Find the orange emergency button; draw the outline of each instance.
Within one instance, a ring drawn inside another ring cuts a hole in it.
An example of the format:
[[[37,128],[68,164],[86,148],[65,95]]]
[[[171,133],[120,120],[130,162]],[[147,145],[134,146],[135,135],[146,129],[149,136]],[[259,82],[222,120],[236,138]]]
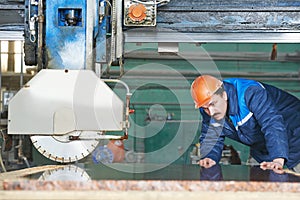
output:
[[[146,17],[146,7],[142,4],[135,4],[130,6],[128,11],[128,15],[131,19],[132,20],[138,22],[143,21]]]

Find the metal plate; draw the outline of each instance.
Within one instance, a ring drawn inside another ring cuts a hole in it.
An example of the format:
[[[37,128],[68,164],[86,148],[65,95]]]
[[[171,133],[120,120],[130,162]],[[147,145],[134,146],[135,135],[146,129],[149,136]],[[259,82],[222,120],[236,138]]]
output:
[[[300,43],[300,33],[298,32],[251,32],[241,32],[205,33],[182,33],[175,31],[153,31],[151,32],[144,29],[139,29],[139,31],[128,31],[124,32],[125,42],[132,43],[149,43],[153,42],[174,43],[174,42],[181,43],[227,43]]]
[[[94,72],[89,70],[56,70],[44,69],[37,74],[9,101],[8,120],[8,134],[29,135],[60,135],[77,130],[90,131],[123,131],[124,103],[105,82],[98,78]]]
[[[80,160],[90,154],[98,145],[99,141],[95,140],[76,140],[70,141],[68,134],[61,136],[32,136],[30,137],[35,148],[44,156],[54,161],[62,163],[69,163],[74,162]],[[94,132],[89,132],[89,136],[91,136],[91,138],[94,133],[94,138],[97,138],[98,133]],[[74,135],[74,133],[71,134]]]

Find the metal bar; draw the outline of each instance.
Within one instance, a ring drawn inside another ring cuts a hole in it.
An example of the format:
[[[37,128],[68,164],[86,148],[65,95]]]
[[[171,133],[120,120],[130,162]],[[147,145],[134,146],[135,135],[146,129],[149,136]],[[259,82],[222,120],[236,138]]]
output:
[[[166,102],[155,102],[156,105],[157,104],[167,106],[176,106],[176,109],[180,110],[180,106],[179,108],[178,105],[183,106],[191,106],[193,110],[194,108],[194,103],[182,103],[178,104],[180,103]],[[152,102],[133,102],[132,105],[135,106],[140,106],[138,105],[142,106],[153,105],[154,103]]]
[[[134,30],[136,31],[128,31],[124,32],[125,38],[125,42],[132,43],[147,43],[166,42],[173,43],[171,42],[190,43],[300,43],[300,31],[296,32],[277,32],[279,33],[273,32],[263,32],[262,30],[259,32],[240,32],[236,33],[232,32],[224,33],[226,32],[218,33],[182,33],[174,31],[175,32],[158,32],[140,31]]]
[[[136,90],[171,90],[169,89],[176,90],[184,90],[188,91],[190,90],[190,86],[173,86],[171,85],[167,87],[159,86],[146,86],[140,87],[140,85],[132,85],[132,88]],[[300,79],[292,81],[292,80],[290,81],[289,79],[281,80],[274,80],[275,78],[273,80],[271,79],[258,78],[251,77],[247,77],[247,78],[262,82],[267,82],[272,81],[272,82],[276,81],[278,82],[282,81],[283,82],[288,83],[289,81],[294,83],[297,84],[300,80]],[[291,89],[282,87],[283,90],[295,93],[300,93],[300,89]],[[196,77],[192,78],[187,78],[187,80],[189,80],[193,81]],[[236,76],[232,76],[228,78],[235,77]],[[225,78],[227,77],[222,77]]]
[[[194,12],[299,12],[300,10],[300,8],[298,7],[263,7],[243,8],[213,8],[199,7],[195,7],[187,6],[185,7],[175,7],[169,8],[167,7],[163,7],[159,9],[158,8],[158,12],[185,12],[187,13],[191,11]]]
[[[81,135],[79,136],[70,136],[69,139],[70,141],[77,140],[121,140],[125,137],[122,135],[123,136],[117,135],[98,135],[95,137],[96,136]]]
[[[1,102],[0,100],[1,104],[0,111],[1,111],[0,116],[0,120],[2,120],[1,114],[3,111],[3,105],[2,107],[3,103],[3,97],[1,93],[2,93],[2,59],[1,61],[2,53],[2,42],[0,39],[0,88],[1,94],[0,92]],[[1,155],[3,153],[1,152],[0,152]]]
[[[155,71],[150,69],[148,70],[133,70],[125,71],[125,73],[128,72],[127,76],[122,77],[127,79],[128,76],[133,77],[137,76],[136,79],[140,79],[140,77],[143,77],[154,76],[158,78],[161,77],[169,77],[172,81],[172,79],[177,77],[182,79],[184,77],[178,77],[178,73],[180,73],[180,75],[187,76],[195,76],[199,75],[199,71],[195,70],[176,70],[176,68],[173,69],[176,71],[165,70]],[[299,78],[299,74],[296,70],[296,72],[252,72],[224,71],[223,72],[213,70],[213,68],[210,72],[209,69],[205,69],[204,72],[212,74],[217,74],[221,73],[221,75],[228,76],[236,75],[237,76],[245,76],[266,77],[280,77],[295,78]],[[118,72],[119,71],[115,70],[111,72],[113,75],[113,72],[118,73]]]
[[[44,17],[43,10],[43,0],[39,0],[38,5],[38,53],[37,51],[38,62],[37,60],[38,71],[42,69],[43,69],[43,33],[44,35],[43,30]],[[30,4],[29,7],[31,6]]]
[[[94,68],[93,59],[93,29],[95,25],[94,24],[94,18],[99,17],[95,15],[96,3],[94,0],[87,0],[86,19],[86,38],[85,61],[86,59],[85,66],[86,64],[85,68],[91,70],[95,69]]]
[[[7,71],[10,71],[14,72],[15,70],[15,53],[14,55],[15,49],[15,41],[9,41],[8,44],[8,54],[7,67]]]
[[[159,11],[164,10],[170,10],[168,9],[175,10],[173,9],[183,10],[183,11],[188,9],[195,10],[199,9],[212,10],[220,10],[237,9],[241,10],[245,9],[254,10],[266,10],[287,9],[299,7],[300,3],[299,1],[295,0],[284,1],[270,0],[261,1],[245,0],[238,0],[234,1],[226,0],[216,0],[212,1],[198,0],[191,0],[187,1],[177,0],[171,0],[167,5],[158,8]]]
[[[23,31],[0,31],[0,42],[1,40],[6,41],[22,40],[24,40]]]
[[[20,80],[20,88],[22,88],[24,83],[24,75],[23,71],[24,67],[24,62],[23,57],[24,53],[23,49],[24,50],[23,48],[24,42],[21,42],[22,46],[21,44],[21,65]]]
[[[117,8],[116,13],[116,31],[116,58],[120,58],[122,56],[123,52],[123,42],[122,19],[122,10],[123,6],[122,4],[122,0],[116,0],[116,4]]]
[[[117,24],[117,10],[116,5],[118,0],[112,0],[112,7],[111,25],[111,45],[110,60],[111,58],[109,65],[116,60],[116,40]]]
[[[224,60],[229,61],[227,60],[240,61],[270,61],[270,53],[266,52],[211,52],[205,53],[193,52],[171,53],[159,53],[156,51],[146,51],[140,50],[142,51],[129,51],[125,52],[124,57],[126,59],[146,59],[169,60],[215,60],[213,61],[220,60]],[[281,62],[286,61],[294,61],[292,62],[300,61],[300,53],[278,53],[276,60]]]
[[[241,72],[223,72],[209,71],[205,70],[204,72],[208,74],[216,74],[220,73],[222,77],[245,77],[260,81],[286,81],[284,82],[300,81],[300,78],[298,73],[297,72],[285,73],[284,72],[280,73],[263,73]],[[199,72],[190,72],[186,71],[186,72],[179,71],[179,72],[182,76],[179,77],[176,73],[173,77],[170,72],[167,73],[159,72],[159,74],[154,72],[150,72],[148,73],[143,71],[135,72],[133,73],[131,70],[130,75],[126,74],[126,70],[123,77],[124,81],[125,79],[134,80],[164,80],[168,81],[181,80],[184,78],[188,80],[192,80],[196,77],[199,76]],[[110,72],[112,79],[114,76],[119,77],[119,72],[115,70],[113,70]],[[133,86],[130,87],[134,88]],[[164,87],[160,88],[163,89]]]
[[[25,9],[25,6],[23,5],[2,5],[4,4],[0,5],[0,9],[5,10],[21,10]]]

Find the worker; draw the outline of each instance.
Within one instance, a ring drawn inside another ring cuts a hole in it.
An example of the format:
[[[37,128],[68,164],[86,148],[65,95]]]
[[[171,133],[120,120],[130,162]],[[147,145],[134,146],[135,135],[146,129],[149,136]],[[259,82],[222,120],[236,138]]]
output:
[[[222,81],[210,75],[203,75],[196,78],[191,85],[191,95],[195,103],[196,108],[199,108],[202,118],[202,123],[200,141],[200,150],[201,158],[199,162],[200,166],[207,168],[212,167],[220,161],[225,137],[227,137],[242,143],[250,147],[250,154],[260,165],[264,169],[271,169],[278,173],[283,173],[283,166],[300,173],[300,100],[294,96],[280,89],[270,85],[252,80],[237,78],[226,79]]]

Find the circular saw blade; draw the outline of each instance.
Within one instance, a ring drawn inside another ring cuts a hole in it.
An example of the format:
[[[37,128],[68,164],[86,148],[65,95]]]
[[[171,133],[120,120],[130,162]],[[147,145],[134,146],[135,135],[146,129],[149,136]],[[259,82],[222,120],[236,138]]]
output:
[[[33,144],[38,151],[47,158],[57,162],[64,163],[69,163],[74,162],[80,160],[90,154],[97,146],[99,142],[95,139],[87,140],[68,140],[69,135],[65,134],[67,135],[59,136],[32,136],[30,137]],[[97,133],[94,133],[96,138]]]
[[[90,177],[85,170],[80,168],[80,167],[72,165],[68,165],[62,168],[45,171],[39,178],[38,180],[47,181],[61,181],[59,180],[66,181],[90,181],[91,179]]]

